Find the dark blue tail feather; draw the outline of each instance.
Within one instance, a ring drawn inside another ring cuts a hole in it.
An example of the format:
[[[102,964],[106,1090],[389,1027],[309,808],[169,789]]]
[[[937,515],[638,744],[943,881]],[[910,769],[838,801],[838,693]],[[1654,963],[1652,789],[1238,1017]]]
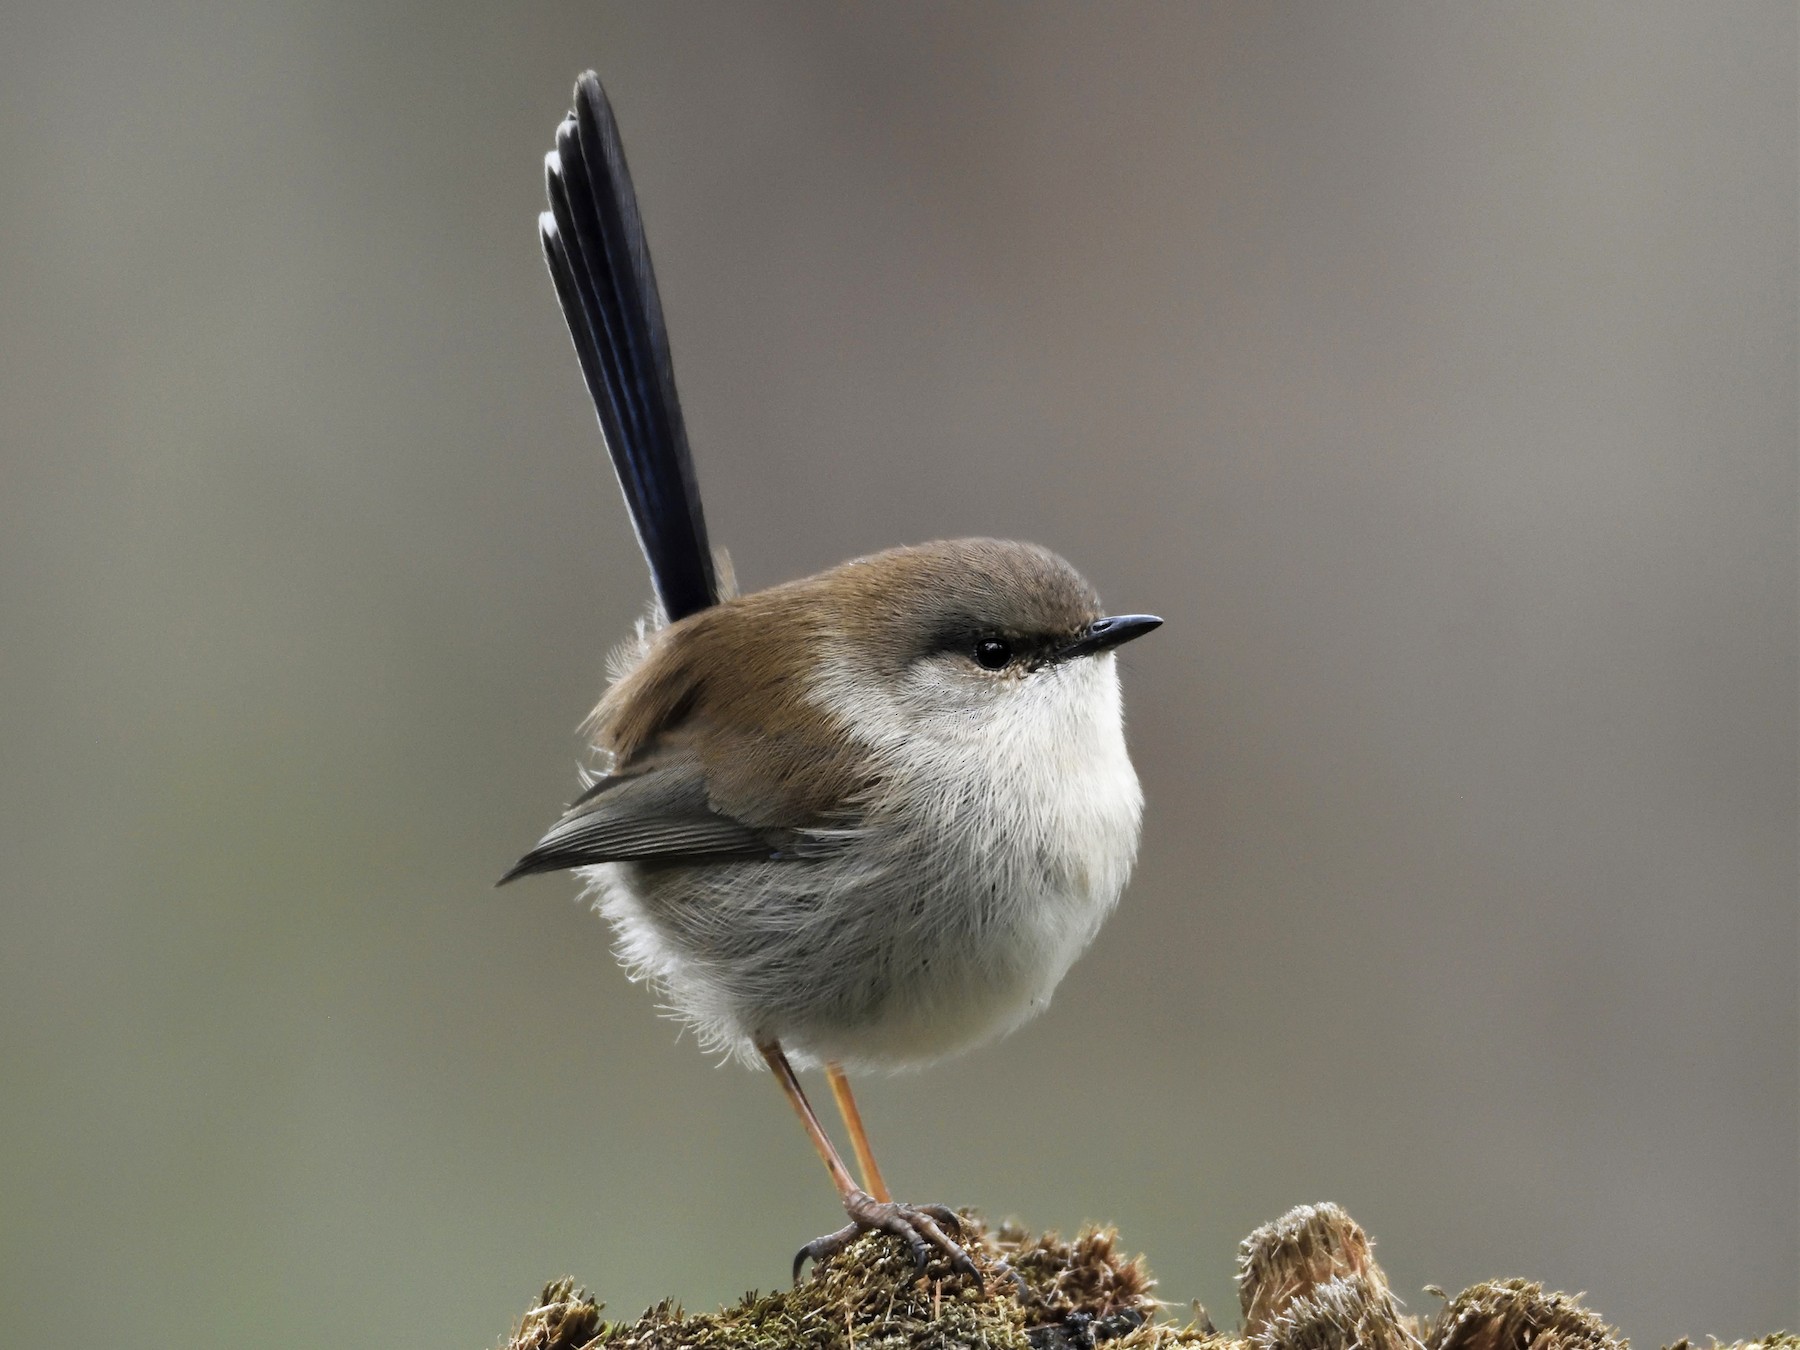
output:
[[[540,217],[541,238],[548,265],[660,605],[671,622],[717,602],[719,588],[675,384],[666,330],[643,230],[616,123],[597,77],[588,71],[576,83],[574,110],[558,129],[556,149],[545,161],[550,210]]]

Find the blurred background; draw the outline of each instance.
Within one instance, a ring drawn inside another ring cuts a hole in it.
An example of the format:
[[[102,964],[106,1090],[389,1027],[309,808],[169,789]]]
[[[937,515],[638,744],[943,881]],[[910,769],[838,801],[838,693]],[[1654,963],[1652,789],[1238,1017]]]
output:
[[[841,1219],[827,1182],[767,1076],[712,1064],[621,975],[568,877],[491,887],[576,788],[576,728],[647,586],[536,245],[542,159],[580,68],[603,73],[631,150],[715,535],[755,587],[893,543],[980,531],[1040,540],[1077,561],[1112,603],[1169,620],[1124,659],[1131,734],[1150,803],[1138,880],[1049,1013],[1009,1041],[921,1075],[864,1083],[864,1110],[897,1190],[1064,1230],[1105,1219],[1151,1256],[1165,1295],[1235,1325],[1234,1244],[1294,1203],[1335,1199],[1364,1222],[1412,1311],[1438,1306],[1419,1286],[1517,1274],[1582,1291],[1641,1346],[1800,1324],[1800,1024],[1797,1020],[1796,13],[1792,5],[1374,6],[237,3],[14,3],[0,22],[0,633],[0,1339],[20,1346],[104,1333],[148,1345],[492,1345],[546,1278],[572,1272],[624,1315],[669,1293],[698,1308],[783,1281],[793,1248]]]

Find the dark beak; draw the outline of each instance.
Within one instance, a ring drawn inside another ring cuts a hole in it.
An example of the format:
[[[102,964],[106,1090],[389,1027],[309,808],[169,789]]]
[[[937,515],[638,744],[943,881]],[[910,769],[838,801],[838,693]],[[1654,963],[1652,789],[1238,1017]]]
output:
[[[1088,624],[1077,638],[1056,652],[1057,659],[1066,659],[1098,653],[1130,641],[1147,633],[1160,626],[1163,621],[1160,617],[1148,615],[1124,615],[1100,618]]]

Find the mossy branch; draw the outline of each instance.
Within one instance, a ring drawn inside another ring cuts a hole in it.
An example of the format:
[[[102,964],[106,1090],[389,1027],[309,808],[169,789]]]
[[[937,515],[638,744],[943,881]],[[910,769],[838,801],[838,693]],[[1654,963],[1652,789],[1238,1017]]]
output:
[[[979,1283],[936,1268],[920,1282],[904,1244],[883,1235],[865,1236],[794,1289],[746,1298],[718,1312],[689,1315],[667,1299],[633,1321],[606,1322],[599,1304],[567,1278],[551,1283],[520,1321],[506,1350],[1097,1350],[1305,1350],[1628,1350],[1627,1341],[1575,1298],[1519,1279],[1481,1283],[1446,1301],[1434,1319],[1403,1315],[1361,1227],[1334,1204],[1300,1207],[1249,1235],[1240,1246],[1238,1281],[1242,1323],[1237,1333],[1220,1332],[1197,1304],[1185,1324],[1167,1317],[1142,1258],[1121,1253],[1112,1229],[1086,1230],[1071,1243],[1005,1226],[991,1231],[970,1215],[964,1242],[987,1276]],[[1800,1350],[1800,1337],[1782,1333],[1729,1350]],[[1668,1350],[1691,1350],[1683,1339]]]

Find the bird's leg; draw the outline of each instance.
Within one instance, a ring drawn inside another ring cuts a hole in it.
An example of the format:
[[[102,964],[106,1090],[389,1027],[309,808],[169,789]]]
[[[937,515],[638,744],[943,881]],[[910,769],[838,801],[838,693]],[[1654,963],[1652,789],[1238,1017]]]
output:
[[[833,1180],[851,1222],[846,1227],[811,1241],[796,1254],[793,1273],[796,1283],[807,1258],[818,1263],[835,1255],[864,1231],[884,1231],[900,1237],[911,1247],[919,1277],[923,1278],[934,1250],[948,1257],[955,1270],[979,1279],[980,1275],[970,1258],[949,1234],[961,1232],[961,1222],[955,1213],[942,1205],[909,1205],[875,1197],[857,1187],[811,1108],[791,1066],[778,1043],[771,1041],[758,1047],[788,1097]]]
[[[841,1196],[858,1190],[812,1109],[787,1058],[776,1041],[758,1045],[759,1051],[772,1070],[795,1110]]]
[[[847,1078],[839,1065],[833,1062],[826,1065],[826,1073],[837,1107],[849,1133],[865,1190],[878,1202],[888,1202],[891,1198],[872,1152],[857,1104],[852,1094]]]

